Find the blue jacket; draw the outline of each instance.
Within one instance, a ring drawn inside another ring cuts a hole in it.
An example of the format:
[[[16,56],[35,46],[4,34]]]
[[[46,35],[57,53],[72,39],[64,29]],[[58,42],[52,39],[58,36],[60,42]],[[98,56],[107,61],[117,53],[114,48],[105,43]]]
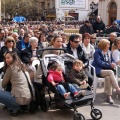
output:
[[[94,59],[92,64],[95,68],[97,76],[98,75],[100,75],[102,69],[111,69],[111,62],[115,62],[114,61],[112,57],[111,51],[108,50],[109,58],[110,62],[106,62],[102,53],[102,49],[101,51],[98,47],[98,50],[97,48],[94,54]]]

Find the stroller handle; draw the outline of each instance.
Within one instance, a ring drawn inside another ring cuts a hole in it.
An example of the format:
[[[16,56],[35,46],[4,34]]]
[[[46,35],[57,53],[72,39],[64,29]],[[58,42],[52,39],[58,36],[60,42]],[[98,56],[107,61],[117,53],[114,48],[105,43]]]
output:
[[[52,51],[57,50],[61,50],[65,52],[66,53],[67,52],[66,48],[41,48],[43,49],[39,49],[38,48],[37,53],[38,58],[41,58],[44,51],[50,50],[54,50]]]
[[[38,49],[38,51],[42,51],[51,50],[61,50],[66,51],[66,49],[64,48],[44,48],[42,49]]]

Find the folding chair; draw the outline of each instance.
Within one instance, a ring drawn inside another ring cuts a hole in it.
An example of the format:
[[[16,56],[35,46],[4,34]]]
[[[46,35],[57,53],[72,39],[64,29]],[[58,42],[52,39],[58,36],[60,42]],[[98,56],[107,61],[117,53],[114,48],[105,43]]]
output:
[[[106,81],[105,80],[105,78],[99,77],[96,76],[96,74],[95,67],[94,67],[91,65],[93,61],[94,60],[89,61],[89,75],[90,73],[93,79],[93,98],[94,96],[93,100],[95,100],[96,96],[96,90],[99,82],[99,87],[103,86],[102,85],[102,82]],[[116,66],[116,73],[115,77],[117,82],[118,82],[118,66]],[[91,74],[92,73],[94,74]]]

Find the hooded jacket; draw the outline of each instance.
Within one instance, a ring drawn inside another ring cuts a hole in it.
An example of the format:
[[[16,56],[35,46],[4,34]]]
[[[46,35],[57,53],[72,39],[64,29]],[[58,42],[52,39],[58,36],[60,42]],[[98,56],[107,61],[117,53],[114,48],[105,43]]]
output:
[[[59,82],[65,81],[63,75],[61,71],[61,75],[59,72],[51,70],[49,70],[49,74],[47,78],[49,80],[47,81],[51,83],[53,81],[56,83],[61,83]]]

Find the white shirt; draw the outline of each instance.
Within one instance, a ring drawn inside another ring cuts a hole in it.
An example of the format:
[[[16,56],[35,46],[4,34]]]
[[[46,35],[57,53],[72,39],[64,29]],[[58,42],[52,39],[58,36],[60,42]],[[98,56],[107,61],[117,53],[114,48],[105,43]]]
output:
[[[112,56],[116,64],[119,60],[120,62],[120,52],[117,48],[117,50],[114,50]]]
[[[78,58],[77,51],[76,47],[75,49],[71,48],[71,50],[73,51],[73,55],[77,60]]]

